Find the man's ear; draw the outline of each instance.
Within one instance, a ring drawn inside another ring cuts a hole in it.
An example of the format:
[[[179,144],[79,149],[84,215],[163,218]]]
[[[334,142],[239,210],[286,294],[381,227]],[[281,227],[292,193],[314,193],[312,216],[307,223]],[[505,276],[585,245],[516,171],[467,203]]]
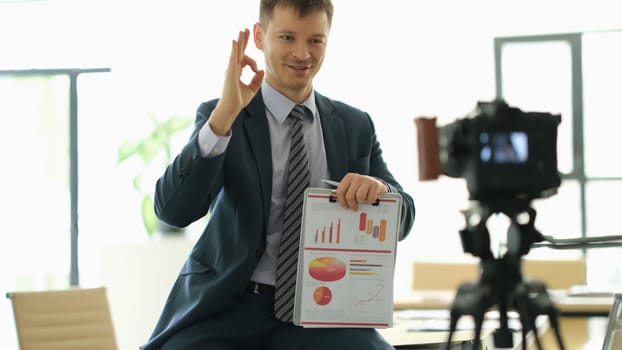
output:
[[[262,51],[263,51],[263,39],[264,41],[263,32],[263,28],[261,24],[259,23],[255,23],[253,29],[253,33],[254,41],[256,48]]]

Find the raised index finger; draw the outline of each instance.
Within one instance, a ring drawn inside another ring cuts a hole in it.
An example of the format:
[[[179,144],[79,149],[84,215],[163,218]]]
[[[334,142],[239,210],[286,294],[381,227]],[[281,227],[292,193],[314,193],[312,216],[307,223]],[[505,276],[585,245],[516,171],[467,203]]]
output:
[[[239,32],[238,41],[237,40],[238,48],[237,52],[238,56],[238,62],[241,62],[243,59],[245,54],[245,50],[249,41],[250,33],[249,29],[245,29],[245,30]]]

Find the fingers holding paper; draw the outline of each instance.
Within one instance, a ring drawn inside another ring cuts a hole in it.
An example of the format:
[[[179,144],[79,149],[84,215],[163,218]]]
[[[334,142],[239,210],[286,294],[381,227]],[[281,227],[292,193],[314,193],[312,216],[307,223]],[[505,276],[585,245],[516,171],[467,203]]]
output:
[[[380,195],[387,193],[387,188],[383,182],[374,177],[353,173],[348,173],[343,178],[336,189],[336,193],[337,201],[342,207],[347,209],[358,210],[358,205],[362,203],[374,203]]]

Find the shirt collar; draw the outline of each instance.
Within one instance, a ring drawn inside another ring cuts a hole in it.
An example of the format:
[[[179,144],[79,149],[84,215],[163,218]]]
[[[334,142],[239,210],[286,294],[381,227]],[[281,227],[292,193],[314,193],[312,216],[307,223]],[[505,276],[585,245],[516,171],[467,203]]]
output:
[[[263,102],[274,118],[280,123],[284,122],[296,103],[291,100],[287,97],[276,90],[265,80],[262,82],[262,92]],[[317,107],[316,109],[314,90],[312,90],[309,96],[302,104],[312,112],[311,114],[312,118],[315,118]],[[304,114],[308,116],[308,113]]]

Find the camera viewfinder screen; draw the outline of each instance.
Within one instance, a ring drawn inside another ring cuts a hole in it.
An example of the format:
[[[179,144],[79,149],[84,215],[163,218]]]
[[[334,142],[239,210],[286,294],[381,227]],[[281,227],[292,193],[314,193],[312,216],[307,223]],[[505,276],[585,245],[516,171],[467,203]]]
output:
[[[480,158],[482,162],[486,163],[493,162],[491,163],[507,164],[505,163],[516,164],[525,163],[528,158],[528,140],[526,132],[513,131],[515,132],[492,132],[494,133],[482,132],[480,135],[480,143],[481,145]]]

